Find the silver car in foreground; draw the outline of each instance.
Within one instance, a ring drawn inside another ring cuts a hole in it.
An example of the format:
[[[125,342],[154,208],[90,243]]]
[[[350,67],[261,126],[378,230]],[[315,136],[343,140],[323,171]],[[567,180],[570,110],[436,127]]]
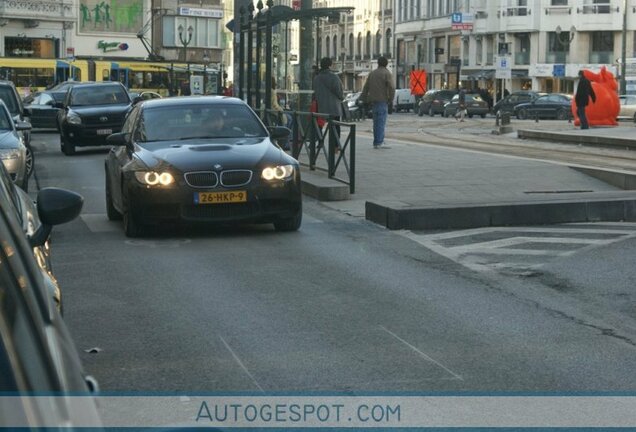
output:
[[[23,135],[18,133],[19,131],[30,130],[31,126],[29,123],[20,121],[14,122],[5,104],[0,100],[0,157],[12,180],[19,186],[26,191],[28,187],[28,178],[26,164],[26,156],[27,150],[23,140]]]

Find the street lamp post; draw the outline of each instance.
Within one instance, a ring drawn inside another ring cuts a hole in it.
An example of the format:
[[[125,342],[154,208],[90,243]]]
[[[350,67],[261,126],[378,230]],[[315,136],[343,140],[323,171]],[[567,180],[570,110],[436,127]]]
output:
[[[207,76],[207,66],[209,62],[210,58],[207,51],[205,51],[203,57],[203,93],[208,95],[207,86],[208,81]]]
[[[627,41],[627,0],[623,0],[623,13],[622,36],[621,62],[620,83],[620,94],[622,95],[626,94],[626,59],[627,53],[626,49]]]
[[[178,27],[178,31],[179,39],[184,48],[183,51],[183,61],[187,63],[187,47],[190,43],[192,39],[194,28],[190,25],[187,29],[187,36],[188,37],[184,38],[184,29],[183,25],[179,25]]]
[[[574,38],[576,33],[576,29],[575,26],[572,26],[567,34],[565,34],[560,26],[557,26],[555,30],[557,42],[562,46],[568,49],[567,55],[569,55],[570,45]],[[561,80],[559,80],[559,91],[564,91],[561,88]],[[568,59],[566,56],[565,63]]]

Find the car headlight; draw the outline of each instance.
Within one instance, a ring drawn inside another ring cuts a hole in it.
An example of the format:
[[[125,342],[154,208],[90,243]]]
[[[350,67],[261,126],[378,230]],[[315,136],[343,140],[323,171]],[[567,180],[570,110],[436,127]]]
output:
[[[288,178],[292,176],[294,172],[294,168],[293,165],[282,165],[274,167],[268,167],[262,170],[262,177],[266,180],[280,180]]]
[[[77,114],[73,112],[69,112],[67,118],[68,123],[71,124],[78,125],[82,124],[82,122],[81,117]]]
[[[168,186],[175,182],[173,175],[168,172],[142,171],[136,171],[135,174],[136,180],[145,185],[154,186],[159,185],[164,186]]]
[[[10,160],[17,159],[21,156],[21,152],[20,149],[1,149],[0,152],[0,159],[3,160]]]

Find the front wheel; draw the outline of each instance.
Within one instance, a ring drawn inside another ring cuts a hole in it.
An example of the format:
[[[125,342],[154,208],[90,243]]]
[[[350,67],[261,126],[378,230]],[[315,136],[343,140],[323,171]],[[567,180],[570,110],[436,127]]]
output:
[[[123,222],[124,232],[126,237],[133,238],[140,237],[145,234],[145,228],[137,219],[134,214],[131,213],[130,209],[127,208],[123,213]]]
[[[64,139],[63,135],[61,135],[60,138],[60,145],[62,153],[66,155],[67,156],[71,156],[75,154],[75,145],[71,144],[68,140]]]
[[[527,109],[520,109],[517,113],[517,119],[522,120],[524,120],[528,118],[528,113]]]
[[[274,227],[276,231],[282,232],[286,232],[297,231],[300,227],[302,223],[302,209],[299,209],[296,215],[288,218],[280,218],[274,221]]]
[[[106,176],[106,183],[105,194],[106,202],[107,218],[111,221],[122,220],[122,214],[113,206],[112,198],[110,180],[108,174]]]
[[[34,156],[33,151],[30,144],[25,146],[26,147],[25,164],[25,177],[28,181],[28,179],[32,174],[34,167]]]
[[[433,106],[429,107],[428,115],[431,117],[434,117],[435,116],[435,112],[432,107]]]
[[[567,113],[565,110],[561,109],[557,111],[556,116],[557,120],[563,120],[567,119]]]
[[[480,117],[483,118],[481,119],[486,118],[486,114],[484,113],[485,114],[481,114]]]

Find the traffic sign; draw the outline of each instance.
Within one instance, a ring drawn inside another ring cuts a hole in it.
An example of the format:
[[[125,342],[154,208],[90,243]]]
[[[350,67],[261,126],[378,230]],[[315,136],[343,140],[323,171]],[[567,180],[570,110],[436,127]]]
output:
[[[512,75],[511,66],[510,60],[508,56],[502,56],[498,57],[497,56],[496,65],[495,78],[500,79],[510,79]]]

